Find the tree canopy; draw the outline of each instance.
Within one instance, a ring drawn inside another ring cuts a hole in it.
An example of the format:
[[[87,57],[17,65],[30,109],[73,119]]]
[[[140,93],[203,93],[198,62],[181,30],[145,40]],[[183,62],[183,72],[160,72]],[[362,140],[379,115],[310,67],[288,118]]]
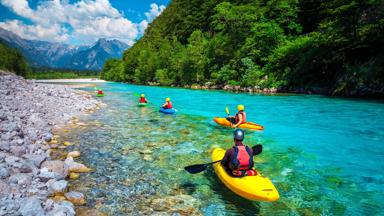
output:
[[[27,63],[25,59],[19,51],[6,45],[5,43],[0,40],[0,69],[1,69],[13,72],[17,74],[17,75],[26,76],[27,74],[28,68]]]
[[[277,88],[287,91],[320,89],[328,94],[383,97],[384,93],[384,1],[380,0],[236,0],[229,1],[213,0],[173,0],[164,12],[150,24],[142,38],[132,47],[126,50],[122,59],[112,59],[106,62],[102,74],[103,79],[118,81],[126,81],[141,84],[156,82],[162,85],[172,85],[183,86],[210,82],[220,86],[229,85],[239,85],[244,87]]]

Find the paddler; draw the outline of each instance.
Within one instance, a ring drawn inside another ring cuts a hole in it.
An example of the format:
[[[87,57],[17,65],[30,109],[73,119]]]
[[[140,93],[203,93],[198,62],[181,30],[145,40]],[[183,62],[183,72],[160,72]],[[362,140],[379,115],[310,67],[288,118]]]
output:
[[[104,92],[100,89],[97,90],[97,95],[102,95],[103,93]]]
[[[140,96],[139,103],[147,103],[148,101],[146,99],[144,94],[141,94]]]
[[[236,128],[241,125],[241,124],[246,123],[246,114],[244,110],[244,105],[237,105],[238,111],[235,116],[228,116],[227,119],[231,122],[231,126],[232,128]]]
[[[257,175],[257,171],[253,169],[254,164],[253,157],[253,149],[243,144],[244,136],[244,131],[240,129],[236,129],[234,132],[234,146],[226,151],[225,155],[221,162],[224,168],[225,167],[227,171],[230,175],[238,177],[247,176],[252,176]]]
[[[162,108],[167,109],[172,109],[173,105],[172,107],[172,101],[171,103],[170,98],[166,98],[166,102],[162,105]]]

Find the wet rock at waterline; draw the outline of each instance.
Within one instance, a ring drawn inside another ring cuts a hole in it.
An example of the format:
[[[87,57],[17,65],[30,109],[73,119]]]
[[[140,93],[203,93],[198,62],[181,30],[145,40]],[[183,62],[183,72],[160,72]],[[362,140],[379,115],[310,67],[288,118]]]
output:
[[[66,195],[64,195],[67,200],[76,205],[84,205],[86,203],[85,198],[83,194],[79,192],[72,191],[70,192],[64,194]]]

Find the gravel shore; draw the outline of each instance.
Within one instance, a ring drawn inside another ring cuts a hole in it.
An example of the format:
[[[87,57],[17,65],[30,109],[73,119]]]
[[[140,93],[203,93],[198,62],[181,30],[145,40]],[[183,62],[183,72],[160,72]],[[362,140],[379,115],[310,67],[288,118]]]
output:
[[[88,169],[83,165],[76,162],[69,155],[65,161],[55,160],[50,159],[50,142],[56,141],[52,132],[53,128],[62,126],[69,122],[72,118],[97,107],[99,102],[88,93],[72,89],[66,86],[45,84],[39,84],[5,72],[0,71],[0,215],[75,215],[74,202],[83,202],[83,194],[76,192],[67,192],[67,180],[69,175],[78,173]],[[57,199],[53,197],[66,197],[61,199]]]

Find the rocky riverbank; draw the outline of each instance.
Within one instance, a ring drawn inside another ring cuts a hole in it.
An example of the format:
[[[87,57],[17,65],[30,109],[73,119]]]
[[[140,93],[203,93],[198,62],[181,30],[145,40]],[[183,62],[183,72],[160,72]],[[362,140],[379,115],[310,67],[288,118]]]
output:
[[[75,117],[87,111],[97,108],[99,104],[97,100],[87,93],[58,85],[38,84],[0,70],[0,201],[0,215],[75,215],[74,204],[81,204],[85,202],[83,194],[73,191],[68,192],[68,177],[76,178],[80,172],[90,171],[87,167],[74,161],[73,157],[79,156],[79,152],[71,152],[65,160],[52,160],[51,155],[51,148],[68,145],[71,143],[58,143],[56,136],[52,134],[52,129],[62,127]]]

